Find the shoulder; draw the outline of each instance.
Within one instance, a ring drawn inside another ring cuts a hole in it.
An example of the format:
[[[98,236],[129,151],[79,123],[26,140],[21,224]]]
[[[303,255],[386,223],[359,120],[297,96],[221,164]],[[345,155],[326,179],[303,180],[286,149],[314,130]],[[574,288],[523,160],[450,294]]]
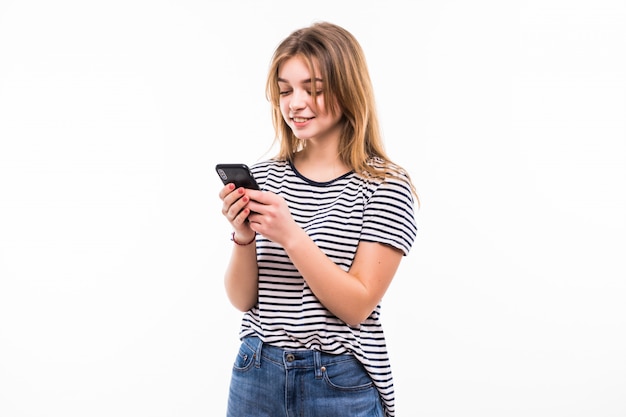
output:
[[[410,177],[404,168],[390,161],[385,160],[379,157],[372,157],[366,161],[367,169],[360,173],[361,178],[368,184],[370,189],[395,190],[410,197],[412,196],[412,189]]]
[[[270,172],[282,171],[286,169],[289,165],[286,160],[272,159],[274,158],[254,163],[250,168],[254,175],[259,175],[266,174]]]
[[[370,157],[366,162],[367,167],[371,168],[370,172],[364,170],[363,174],[373,176],[371,172],[377,172],[379,177],[391,178],[395,178],[402,181],[402,180],[409,181],[409,177],[405,169],[399,165],[391,161],[378,157]]]

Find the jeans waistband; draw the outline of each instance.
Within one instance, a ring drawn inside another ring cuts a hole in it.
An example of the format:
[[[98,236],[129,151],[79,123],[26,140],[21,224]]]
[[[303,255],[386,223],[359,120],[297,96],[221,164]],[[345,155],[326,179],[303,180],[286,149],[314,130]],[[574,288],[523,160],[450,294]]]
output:
[[[281,364],[287,368],[315,368],[317,373],[325,365],[351,360],[356,360],[355,356],[349,353],[339,354],[331,354],[313,350],[286,349],[278,347],[262,342],[260,338],[253,336],[248,336],[242,340],[249,348],[256,352],[256,366],[259,366],[262,359]]]

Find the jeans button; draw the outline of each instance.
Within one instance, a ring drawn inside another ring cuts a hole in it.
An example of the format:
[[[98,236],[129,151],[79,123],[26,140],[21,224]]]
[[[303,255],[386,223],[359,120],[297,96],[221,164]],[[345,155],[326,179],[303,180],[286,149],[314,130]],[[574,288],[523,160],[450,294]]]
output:
[[[287,354],[286,357],[287,362],[293,362],[295,360],[295,356],[292,354]]]

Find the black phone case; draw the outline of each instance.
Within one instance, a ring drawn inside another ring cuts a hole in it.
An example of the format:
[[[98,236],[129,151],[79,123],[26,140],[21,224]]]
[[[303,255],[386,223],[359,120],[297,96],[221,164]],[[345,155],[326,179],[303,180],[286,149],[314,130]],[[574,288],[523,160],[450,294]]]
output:
[[[234,183],[236,187],[241,187],[258,190],[260,189],[249,168],[247,165],[239,163],[240,164],[216,164],[216,171],[224,184]]]

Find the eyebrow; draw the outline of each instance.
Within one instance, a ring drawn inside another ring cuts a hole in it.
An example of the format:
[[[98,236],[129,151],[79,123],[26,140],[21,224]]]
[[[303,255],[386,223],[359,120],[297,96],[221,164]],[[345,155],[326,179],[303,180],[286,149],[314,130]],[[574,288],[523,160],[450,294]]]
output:
[[[282,78],[278,77],[277,80],[277,82],[289,83],[290,82]],[[312,79],[307,79],[300,82],[302,83],[306,83],[310,84],[312,81]],[[319,78],[314,78],[315,82],[323,82],[323,80]]]

